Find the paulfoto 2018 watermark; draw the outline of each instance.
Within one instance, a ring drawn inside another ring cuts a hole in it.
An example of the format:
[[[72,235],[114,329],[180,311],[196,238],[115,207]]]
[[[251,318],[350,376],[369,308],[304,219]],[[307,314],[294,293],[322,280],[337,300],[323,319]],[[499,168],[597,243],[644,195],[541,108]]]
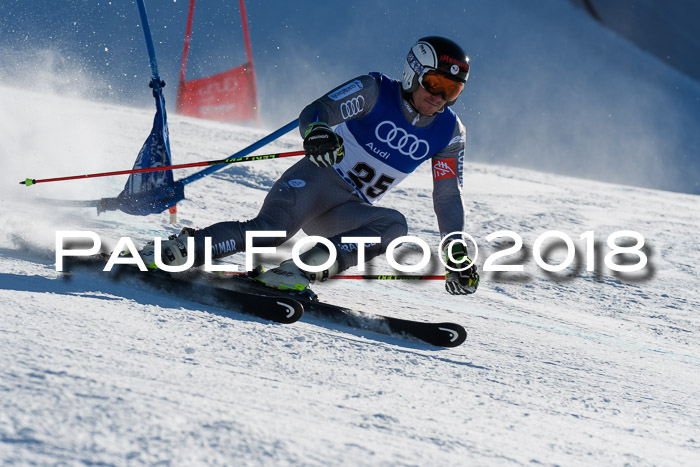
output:
[[[645,241],[640,233],[630,230],[621,230],[609,235],[606,242],[609,249],[604,258],[604,265],[614,272],[636,272],[645,268],[649,259],[643,249]],[[562,231],[550,230],[537,237],[532,248],[532,255],[538,266],[548,272],[562,271],[571,266],[576,257],[577,249],[571,237]],[[402,236],[389,243],[385,255],[388,265],[395,270],[406,273],[415,273],[426,267],[431,261],[431,249],[427,242],[416,236]],[[300,269],[310,272],[320,272],[329,268],[337,259],[336,246],[327,238],[316,236],[308,236],[297,241],[292,247],[292,259]],[[64,258],[95,255],[100,252],[102,243],[98,234],[92,231],[56,231],[56,271],[63,271]],[[523,272],[523,264],[500,264],[496,262],[523,250],[523,238],[514,231],[501,230],[484,237],[488,243],[500,238],[508,238],[510,247],[493,253],[486,258],[481,270],[487,272]],[[475,265],[479,257],[479,246],[472,236],[464,232],[453,232],[443,237],[437,252],[445,251],[445,247],[455,242],[463,243],[469,252],[471,261],[452,257],[448,250],[449,260],[455,267],[448,265],[441,253],[436,256],[446,268],[453,271],[463,271]],[[130,264],[138,266],[142,271],[148,270],[131,237],[121,237],[104,267],[104,271],[111,271],[115,264]],[[247,272],[254,269],[253,254],[276,254],[276,247],[258,247],[253,244],[256,238],[286,237],[286,231],[247,231],[246,235],[245,256],[245,268]],[[365,247],[381,242],[380,237],[341,237],[341,243],[357,249],[358,259],[357,271],[364,272],[365,263]],[[318,243],[324,244],[329,252],[328,260],[323,264],[315,266],[304,264],[300,257],[303,247]],[[421,259],[415,264],[400,264],[395,257],[395,249],[404,244],[416,244],[421,250]],[[204,271],[240,272],[237,265],[213,265],[211,237],[204,237]],[[585,262],[587,271],[594,271],[596,266],[595,243],[595,231],[586,231],[578,238],[585,242]],[[566,248],[565,258],[557,264],[551,264],[543,258],[542,250],[545,242],[559,242]],[[185,263],[177,266],[166,265],[157,253],[154,258],[155,266],[167,272],[182,272],[194,266],[195,255],[188,255]],[[65,242],[91,241],[92,245],[86,248],[67,248]],[[615,263],[614,258],[623,255],[637,257],[637,262]],[[158,236],[154,240],[154,251],[161,251],[162,240]],[[187,238],[187,251],[194,251],[194,238]],[[634,239],[634,245],[621,244],[620,239]]]

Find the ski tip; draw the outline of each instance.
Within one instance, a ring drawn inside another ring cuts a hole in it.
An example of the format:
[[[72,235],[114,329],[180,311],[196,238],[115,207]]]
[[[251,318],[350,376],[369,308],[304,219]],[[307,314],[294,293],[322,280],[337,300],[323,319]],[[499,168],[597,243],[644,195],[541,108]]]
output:
[[[467,337],[467,332],[464,327],[455,323],[441,323],[437,325],[437,329],[442,332],[439,345],[443,347],[456,347],[464,343]]]
[[[291,324],[301,319],[304,313],[304,306],[299,301],[284,297],[266,295],[250,294],[244,292],[226,291],[243,296],[247,296],[248,300],[243,304],[243,312],[257,316],[263,319],[282,324]]]
[[[276,302],[281,312],[276,320],[281,323],[288,324],[296,322],[303,316],[304,308],[300,302],[294,300],[279,298]]]

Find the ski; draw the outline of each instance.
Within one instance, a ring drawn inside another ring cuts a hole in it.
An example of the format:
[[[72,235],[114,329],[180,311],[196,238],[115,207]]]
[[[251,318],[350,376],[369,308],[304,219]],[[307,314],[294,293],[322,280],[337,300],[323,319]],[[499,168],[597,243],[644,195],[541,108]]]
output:
[[[219,275],[207,274],[211,283],[223,288],[250,293],[256,293],[268,296],[287,297],[292,297],[302,303],[307,314],[331,320],[348,326],[391,335],[406,335],[439,347],[456,347],[462,344],[467,338],[467,332],[465,328],[457,323],[447,322],[438,323],[426,322],[404,319],[366,312],[326,303],[318,300],[315,295],[296,292],[288,292],[268,287],[246,275],[227,274]]]
[[[462,325],[450,322],[432,323],[399,318],[348,308],[319,301],[313,293],[289,292],[268,287],[246,275],[215,274],[197,270],[191,270],[184,273],[170,273],[156,270],[143,272],[133,265],[116,265],[111,272],[104,272],[110,279],[162,292],[199,303],[230,309],[271,321],[286,324],[298,321],[305,312],[313,316],[331,320],[343,325],[383,334],[409,336],[438,347],[456,347],[464,343],[468,333]],[[101,272],[108,258],[103,255],[76,259],[67,264],[67,270],[86,269]]]
[[[66,270],[70,272],[78,270],[87,270],[104,274],[111,280],[157,291],[206,305],[221,307],[282,324],[290,324],[299,320],[304,312],[304,307],[299,301],[291,297],[277,296],[227,289],[211,284],[203,273],[196,271],[178,274],[173,274],[155,270],[144,272],[132,265],[117,265],[109,272],[102,272],[108,257],[101,255],[91,257],[76,259],[67,264]]]

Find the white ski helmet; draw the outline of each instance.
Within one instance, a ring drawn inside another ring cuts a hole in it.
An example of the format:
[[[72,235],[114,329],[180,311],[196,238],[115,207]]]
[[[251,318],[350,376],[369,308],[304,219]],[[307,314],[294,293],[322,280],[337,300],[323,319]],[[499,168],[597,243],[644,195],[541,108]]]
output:
[[[423,75],[430,70],[434,70],[455,81],[466,84],[469,74],[469,58],[461,47],[452,40],[437,36],[430,36],[419,39],[415,45],[411,48],[407,56],[402,75],[402,88],[406,91],[411,93],[417,90]],[[448,105],[454,104],[455,100],[448,101]]]

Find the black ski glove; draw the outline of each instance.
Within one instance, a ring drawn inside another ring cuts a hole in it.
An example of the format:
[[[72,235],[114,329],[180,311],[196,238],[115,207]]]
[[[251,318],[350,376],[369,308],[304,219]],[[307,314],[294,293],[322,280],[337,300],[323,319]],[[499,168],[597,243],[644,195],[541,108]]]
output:
[[[341,161],[344,156],[343,139],[338,135],[326,124],[322,122],[314,122],[306,128],[303,144],[304,150],[307,157],[313,164],[319,167],[329,167]]]
[[[443,251],[446,264],[451,267],[457,269],[461,269],[472,263],[472,266],[465,270],[461,271],[453,271],[447,268],[445,287],[448,293],[455,295],[473,294],[477,289],[480,278],[475,265],[468,256],[464,243],[458,241],[454,241],[447,245]]]

